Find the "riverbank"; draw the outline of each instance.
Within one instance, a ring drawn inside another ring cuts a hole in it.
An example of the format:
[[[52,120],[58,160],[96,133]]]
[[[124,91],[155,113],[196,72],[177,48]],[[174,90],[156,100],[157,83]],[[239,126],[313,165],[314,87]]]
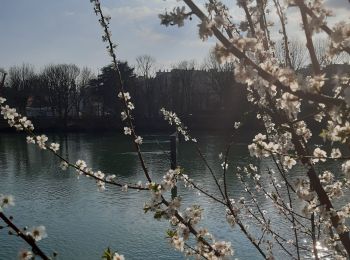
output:
[[[122,130],[125,125],[119,118],[110,116],[112,117],[100,117],[78,118],[63,120],[58,118],[48,117],[42,117],[30,118],[34,125],[36,130],[50,132],[100,132]],[[184,124],[192,131],[208,133],[215,132],[228,132],[232,131],[235,121],[240,121],[227,115],[204,115],[193,117],[194,116],[182,117],[181,118]],[[135,125],[138,130],[144,132],[173,132],[176,128],[160,117],[157,118],[135,118]],[[249,130],[254,131],[262,127],[254,120],[249,120],[247,124],[243,126],[244,130],[250,132]],[[0,132],[15,132],[15,130],[9,127],[9,126],[5,120],[1,119],[0,122]]]

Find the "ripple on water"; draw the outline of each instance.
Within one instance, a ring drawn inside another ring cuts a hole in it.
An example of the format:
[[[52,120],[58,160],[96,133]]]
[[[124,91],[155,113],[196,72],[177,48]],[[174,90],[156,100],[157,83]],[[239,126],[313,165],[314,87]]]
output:
[[[165,233],[169,226],[165,221],[154,221],[152,214],[144,214],[142,208],[148,196],[147,192],[130,191],[126,193],[108,186],[105,192],[99,192],[93,180],[82,177],[78,179],[74,171],[61,172],[57,167],[58,161],[46,153],[32,148],[27,148],[24,139],[19,141],[17,135],[0,135],[0,192],[13,194],[16,199],[16,206],[7,212],[15,216],[15,221],[21,226],[31,226],[45,224],[49,237],[39,243],[48,251],[57,250],[61,259],[99,259],[104,249],[109,246],[125,255],[129,259],[184,259],[181,254],[171,249],[165,237]],[[122,181],[135,183],[140,180],[146,182],[136,155],[130,148],[130,143],[124,136],[107,135],[100,139],[88,134],[73,134],[65,136],[54,136],[60,143],[64,153],[70,157],[73,162],[79,158],[86,160],[95,170],[99,169],[107,173],[114,173]],[[237,228],[231,230],[223,217],[226,210],[203,195],[195,196],[192,191],[179,187],[179,192],[182,196],[184,207],[194,203],[201,205],[204,209],[203,224],[219,239],[230,239],[235,250],[235,257],[242,259],[259,259],[259,255]],[[188,175],[211,193],[219,197],[219,193],[213,184],[211,174],[200,161],[192,146],[186,143],[180,143],[178,162]],[[160,180],[170,166],[167,142],[162,135],[159,142],[155,135],[148,140],[145,135],[145,157],[148,168],[154,179]],[[246,144],[233,147],[229,163],[228,190],[232,197],[238,200],[245,192],[233,172],[234,166],[247,164],[251,159],[246,150]],[[223,178],[218,155],[224,148],[225,140],[216,136],[202,137],[201,146],[209,163],[217,173],[218,179]],[[26,247],[22,242],[0,230],[0,259],[16,259],[18,250]],[[271,217],[277,230],[290,233],[289,229],[284,231],[285,224],[274,208],[264,197],[260,196],[256,199]],[[301,168],[292,173],[297,177],[302,174]],[[264,161],[259,167],[271,166],[269,161]],[[162,144],[163,150],[156,144]]]

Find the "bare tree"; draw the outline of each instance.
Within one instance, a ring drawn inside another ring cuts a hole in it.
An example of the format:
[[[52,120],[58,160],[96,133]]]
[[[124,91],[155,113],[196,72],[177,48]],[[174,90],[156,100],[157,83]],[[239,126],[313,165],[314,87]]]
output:
[[[93,73],[90,68],[84,66],[81,70],[79,75],[77,79],[76,87],[76,91],[73,92],[73,99],[75,111],[77,116],[80,117],[80,110],[83,100],[87,97],[87,93],[90,82],[95,77]]]
[[[23,64],[20,66],[14,66],[10,67],[9,71],[9,75],[8,84],[11,90],[13,96],[12,100],[14,101],[16,106],[17,106],[21,113],[24,113],[28,97],[30,94],[30,90],[32,81],[35,77],[35,73],[33,65],[27,64]]]
[[[48,91],[48,99],[53,113],[57,115],[67,123],[69,113],[74,106],[74,102],[73,101],[77,91],[77,81],[79,74],[80,70],[76,65],[70,64],[60,64],[56,65],[49,65],[44,68],[42,75],[43,82]]]
[[[136,58],[137,66],[136,64],[137,73],[141,76],[146,79],[148,79],[153,76],[153,75],[155,71],[155,64],[156,60],[152,56],[146,55],[141,55]]]
[[[196,61],[194,60],[185,60],[181,61],[177,63],[172,66],[173,69],[186,70],[194,70],[196,67]]]
[[[288,44],[288,48],[291,66],[294,70],[298,70],[305,66],[307,61],[307,49],[305,45],[305,44],[298,40],[289,40]],[[281,63],[282,64],[284,63],[285,55],[285,49],[283,41],[278,41],[276,44],[275,48],[276,52],[275,51],[276,56]]]
[[[335,54],[337,55],[330,56],[328,52],[330,43],[329,39],[319,38],[314,41],[316,55],[318,59],[321,66],[328,66],[326,65],[345,63],[345,62],[349,63],[350,59],[350,55],[346,52],[345,51]]]
[[[1,75],[0,84],[0,94],[2,94],[2,88],[3,88],[5,84],[5,80],[7,73],[5,70],[6,69],[0,68],[0,77]]]

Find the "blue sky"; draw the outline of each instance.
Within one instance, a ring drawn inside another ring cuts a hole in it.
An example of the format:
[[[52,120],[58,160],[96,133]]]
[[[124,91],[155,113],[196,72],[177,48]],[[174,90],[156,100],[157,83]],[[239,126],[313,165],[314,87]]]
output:
[[[0,12],[0,33],[1,37],[0,52],[0,67],[8,68],[9,66],[23,63],[31,63],[39,69],[49,63],[74,63],[80,66],[87,66],[96,70],[109,63],[109,58],[105,51],[104,44],[101,40],[101,29],[92,10],[92,6],[89,0],[0,0],[1,5]],[[146,54],[156,57],[158,68],[164,68],[183,60],[196,59],[200,64],[214,44],[214,39],[204,43],[198,38],[195,19],[181,28],[161,26],[157,16],[166,9],[169,10],[182,3],[175,0],[101,0],[104,10],[112,15],[111,28],[114,40],[118,45],[118,57],[123,60],[128,60],[130,64],[134,64],[136,56]],[[328,5],[334,7],[334,11],[338,17],[330,21],[349,20],[350,3],[346,0],[327,0]],[[301,37],[298,23],[295,23],[293,17],[297,18],[299,14],[292,10],[289,25],[290,29],[297,37]],[[233,15],[239,19],[243,12],[233,9]]]

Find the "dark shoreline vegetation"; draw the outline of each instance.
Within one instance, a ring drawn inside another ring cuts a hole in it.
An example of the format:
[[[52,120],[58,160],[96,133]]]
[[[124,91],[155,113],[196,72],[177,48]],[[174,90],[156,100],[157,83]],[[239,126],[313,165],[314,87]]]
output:
[[[224,66],[210,69],[195,69],[193,64],[184,62],[170,71],[159,71],[153,77],[146,73],[142,76],[137,76],[127,62],[119,62],[120,68],[126,91],[133,97],[132,101],[135,106],[133,113],[136,126],[140,131],[172,131],[174,128],[164,121],[160,113],[160,108],[164,107],[168,110],[175,112],[189,129],[195,131],[231,131],[235,121],[246,122],[244,130],[263,129],[255,115],[260,112],[246,100],[247,91],[245,86],[235,81],[233,73],[234,67],[232,63]],[[101,131],[121,129],[123,125],[120,118],[121,106],[117,101],[116,80],[111,65],[105,66],[97,77],[87,68],[80,68],[72,64],[64,64],[48,65],[40,72],[36,72],[32,65],[24,64],[20,66],[14,66],[9,69],[4,88],[0,90],[1,95],[7,98],[7,102],[10,107],[15,107],[18,112],[32,120],[37,129],[47,131]],[[326,77],[330,78],[337,73],[350,70],[350,64],[334,64],[325,67]],[[0,119],[0,131],[10,131],[6,121]],[[308,115],[308,104],[304,102],[302,111],[304,115]],[[326,93],[331,93],[332,83],[323,87]],[[306,67],[299,72],[308,75],[311,71]],[[311,128],[316,124],[310,120]]]
[[[119,118],[101,118],[93,120],[94,119],[77,119],[70,121],[66,127],[58,120],[49,119],[42,118],[44,119],[34,119],[33,122],[36,127],[34,131],[38,134],[43,134],[41,133],[52,135],[61,134],[65,135],[74,134],[90,134],[123,135],[123,129],[122,124]],[[222,121],[217,124],[212,124],[205,118],[201,118],[205,121],[199,123],[197,122],[189,122],[188,127],[192,136],[195,137],[199,137],[204,135],[219,136],[230,141],[233,133],[233,125],[230,120]],[[141,121],[137,128],[139,133],[147,139],[154,135],[170,136],[172,134],[176,131],[174,126],[171,126],[160,117],[158,121]],[[257,131],[264,131],[264,129],[257,120],[251,118],[255,124],[250,122],[245,124],[240,127],[239,133],[234,139],[234,143],[249,144],[254,137]],[[12,128],[10,128],[5,120],[0,119],[0,133],[9,134],[23,135],[23,142],[25,142],[25,133],[19,132]],[[311,137],[311,143],[317,144],[319,145],[323,143],[323,138],[319,135]],[[322,132],[322,128],[314,126],[311,131],[318,134]],[[181,135],[179,135],[179,140],[180,142],[184,141]],[[223,118],[218,119],[223,120]]]

